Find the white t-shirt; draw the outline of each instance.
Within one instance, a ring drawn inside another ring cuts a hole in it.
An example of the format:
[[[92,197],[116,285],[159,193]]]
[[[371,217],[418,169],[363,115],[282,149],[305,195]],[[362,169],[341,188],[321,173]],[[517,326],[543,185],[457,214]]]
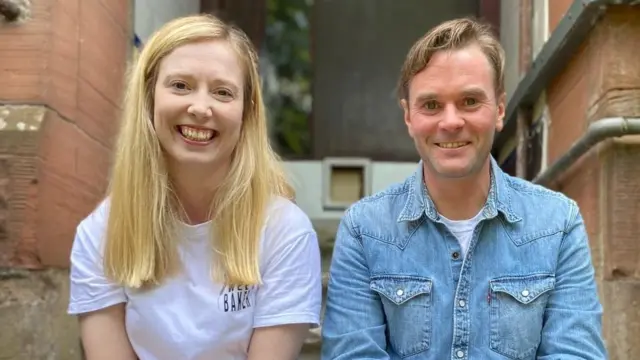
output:
[[[246,359],[253,328],[296,323],[308,323],[319,327],[322,294],[320,252],[316,234],[307,215],[293,203],[283,198],[278,198],[270,207],[260,246],[260,269],[263,281],[261,286],[227,288],[211,281],[210,272],[211,253],[209,232],[210,222],[194,226],[182,225],[183,241],[179,247],[183,268],[181,274],[150,291],[143,292],[113,284],[104,276],[102,258],[108,211],[107,200],[79,224],[71,253],[70,292],[69,314],[80,314],[105,308],[120,303],[126,303],[126,330],[133,348],[141,360],[179,360]]]
[[[477,224],[483,219],[481,210],[477,215],[470,219],[464,220],[452,220],[448,219],[441,215],[440,216],[441,220],[449,230],[457,239],[461,247],[462,257],[466,257],[472,238],[473,233]]]

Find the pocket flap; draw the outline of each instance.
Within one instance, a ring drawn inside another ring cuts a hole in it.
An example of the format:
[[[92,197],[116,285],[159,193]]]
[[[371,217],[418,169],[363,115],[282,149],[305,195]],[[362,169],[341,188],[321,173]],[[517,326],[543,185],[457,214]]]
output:
[[[490,281],[490,286],[492,291],[506,293],[519,302],[523,304],[527,304],[533,301],[543,294],[551,290],[555,287],[555,276],[548,274],[537,274],[527,276],[498,278]]]
[[[370,285],[370,289],[375,291],[382,295],[397,305],[399,305],[421,294],[430,294],[432,287],[432,280],[428,278],[409,276],[378,276],[372,278]]]

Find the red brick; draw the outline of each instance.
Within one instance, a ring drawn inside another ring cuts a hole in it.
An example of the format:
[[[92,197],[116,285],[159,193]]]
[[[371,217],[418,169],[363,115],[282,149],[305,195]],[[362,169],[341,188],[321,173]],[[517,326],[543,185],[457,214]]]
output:
[[[121,27],[122,32],[126,37],[129,33],[129,30],[131,7],[129,0],[98,0],[101,4],[107,11],[111,18],[117,24]]]
[[[555,0],[551,1],[546,1],[548,5],[548,21],[549,33],[553,32],[572,4],[575,0]]]
[[[0,27],[0,78],[2,82],[0,89],[0,100],[7,101],[42,101],[43,78],[46,68],[46,57],[50,35],[50,11],[51,5],[50,1],[35,1],[32,6],[31,10],[33,18],[21,25]]]
[[[78,99],[78,103],[79,107],[76,122],[80,128],[90,136],[96,139],[105,146],[110,146],[113,142],[120,114],[119,107],[117,106],[96,90],[93,86],[80,77],[78,84],[79,88]],[[104,121],[104,119],[110,119],[110,121]]]
[[[104,8],[99,0],[86,0],[81,2],[80,31],[81,35],[80,46],[79,76],[88,82],[101,94],[114,104],[119,104],[121,100],[121,94],[124,76],[126,58],[129,46],[129,42],[121,28],[123,23],[116,23],[109,15],[108,11]]]
[[[52,11],[51,49],[49,54],[48,79],[47,103],[65,117],[73,120],[76,116],[78,89],[77,79],[79,57],[78,44],[80,39],[78,0],[69,0],[63,1],[57,0]]]
[[[567,151],[572,144],[582,135],[586,128],[587,124],[586,112],[589,87],[589,80],[587,74],[590,62],[590,57],[592,53],[589,41],[588,40],[568,62],[563,72],[555,79],[551,83],[547,90],[547,100],[551,121],[549,128],[549,138],[548,161],[552,163]]]
[[[640,242],[638,238],[640,231],[640,186],[638,180],[640,176],[640,143],[632,144],[617,144],[611,148],[605,159],[607,171],[606,183],[607,195],[604,205],[607,226],[605,238],[606,244],[605,248],[607,260],[604,274],[606,279],[633,280],[640,281]]]
[[[602,301],[604,308],[603,330],[612,359],[633,358],[637,352],[640,333],[640,313],[635,299],[640,287],[640,243],[637,238],[640,230],[640,190],[637,180],[640,176],[640,142],[635,138],[625,138],[621,140],[608,140],[598,145],[569,168],[566,174],[557,179],[560,183],[559,189],[578,202],[585,220]],[[565,153],[574,142],[584,135],[587,125],[604,117],[627,116],[640,117],[640,73],[634,53],[640,44],[640,9],[635,7],[612,6],[596,25],[580,49],[568,63],[564,70],[547,88],[547,101],[551,116],[548,150],[550,164]]]
[[[106,186],[111,144],[117,123],[129,43],[131,0],[42,0],[32,3],[32,18],[21,25],[0,27],[0,77],[4,83],[0,90],[0,100],[6,103],[42,104],[48,108],[46,118],[39,130],[30,132],[30,147],[26,148],[15,141],[0,141],[0,157],[11,171],[8,180],[0,178],[4,183],[1,195],[10,191],[12,201],[6,210],[0,210],[0,221],[9,222],[8,229],[9,239],[0,240],[0,265],[11,265],[34,268],[44,265],[67,266],[69,251],[76,225],[102,199]],[[4,139],[8,133],[0,131],[0,138]],[[31,117],[26,111],[22,116]]]
[[[520,0],[519,24],[520,22],[519,31],[519,56],[518,61],[520,74],[526,73],[530,67],[532,54],[532,36],[531,38],[532,25],[533,7],[532,0]]]
[[[77,223],[91,211],[104,194],[107,176],[109,150],[90,137],[74,124],[59,117],[56,113],[49,112],[42,129],[41,154],[42,161],[39,174],[40,184],[38,194],[38,221],[37,225],[38,255],[43,265],[64,266],[68,265],[68,254]]]

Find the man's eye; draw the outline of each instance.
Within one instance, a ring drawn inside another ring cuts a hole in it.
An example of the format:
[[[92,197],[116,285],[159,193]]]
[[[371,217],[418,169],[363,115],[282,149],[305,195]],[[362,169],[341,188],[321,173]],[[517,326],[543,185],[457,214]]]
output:
[[[425,104],[425,108],[427,108],[429,110],[433,110],[437,109],[438,105],[437,102],[433,101],[427,101]]]
[[[472,106],[477,104],[477,100],[472,98],[466,98],[465,101],[465,105],[468,106]]]

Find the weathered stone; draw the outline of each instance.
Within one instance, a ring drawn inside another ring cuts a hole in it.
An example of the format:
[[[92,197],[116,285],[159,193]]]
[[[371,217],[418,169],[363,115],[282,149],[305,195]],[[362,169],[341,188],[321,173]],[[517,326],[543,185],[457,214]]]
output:
[[[82,360],[77,323],[73,317],[66,315],[66,308],[68,301],[68,271],[64,270],[29,271],[2,268],[0,272],[0,326],[0,359],[15,360]]]
[[[47,111],[47,107],[40,105],[1,105],[0,110],[0,266],[13,266],[18,264],[22,267],[33,268],[40,266],[35,249],[36,243],[32,234],[35,227],[31,221],[35,218],[35,193],[37,177],[38,149],[40,126]]]
[[[601,285],[604,294],[603,301],[605,308],[605,316],[606,320],[603,327],[610,359],[629,360],[638,358],[636,354],[640,353],[640,282],[636,281],[605,281]]]
[[[640,348],[640,306],[638,300],[640,296],[640,246],[638,240],[640,211],[637,181],[640,170],[637,159],[640,151],[639,142],[627,138],[619,140],[610,140],[602,142],[577,161],[556,181],[558,189],[577,201],[584,219],[587,231],[604,311],[603,330],[611,360],[635,359]],[[584,133],[590,124],[603,118],[620,116],[635,117],[640,116],[640,71],[636,64],[635,50],[640,39],[639,6],[610,6],[603,17],[597,22],[588,37],[547,89],[547,100],[551,117],[548,139],[548,166],[566,152]]]
[[[4,22],[19,23],[23,22],[29,18],[31,5],[29,0],[0,0],[0,19],[0,23]]]

